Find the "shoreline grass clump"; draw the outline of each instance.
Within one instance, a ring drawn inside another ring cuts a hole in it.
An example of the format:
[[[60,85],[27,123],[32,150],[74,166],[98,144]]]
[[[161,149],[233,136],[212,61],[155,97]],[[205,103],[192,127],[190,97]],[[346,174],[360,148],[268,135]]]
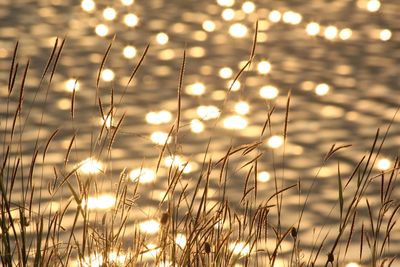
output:
[[[258,165],[266,153],[272,153],[272,158],[283,156],[267,150],[262,146],[272,134],[271,120],[276,107],[269,105],[259,138],[251,142],[226,147],[224,156],[215,156],[209,151],[213,144],[212,136],[202,152],[204,157],[197,171],[189,180],[185,175],[191,165],[190,158],[178,157],[185,152],[180,150],[180,129],[185,126],[181,116],[182,98],[181,89],[183,84],[186,59],[184,52],[178,81],[176,119],[171,126],[153,169],[149,169],[144,162],[134,173],[124,168],[117,177],[110,177],[113,167],[113,146],[124,127],[125,113],[119,109],[125,94],[149,51],[149,46],[146,47],[118,101],[114,88],[110,93],[108,106],[104,102],[104,97],[100,92],[100,76],[112,48],[112,41],[106,51],[98,71],[95,96],[93,102],[104,123],[92,131],[87,156],[76,163],[74,157],[78,150],[79,128],[69,137],[63,160],[51,164],[49,152],[63,129],[50,130],[49,136],[43,137],[45,106],[64,46],[64,40],[57,39],[41,77],[32,103],[25,100],[25,83],[29,77],[29,61],[22,63],[18,60],[18,42],[15,47],[10,68],[6,100],[2,105],[1,131],[2,135],[0,183],[1,197],[1,262],[3,266],[343,266],[351,261],[370,266],[396,266],[399,249],[391,245],[392,238],[399,230],[398,224],[400,204],[395,191],[398,184],[399,161],[397,157],[391,169],[378,173],[374,169],[391,126],[382,133],[378,128],[369,152],[358,161],[350,175],[342,177],[339,163],[337,174],[337,202],[331,207],[327,207],[326,213],[333,221],[310,227],[315,234],[310,247],[308,228],[304,221],[315,184],[319,182],[317,172],[310,186],[305,188],[300,179],[294,183],[284,179],[284,165],[280,171],[275,165],[271,181],[273,192],[268,195],[261,191],[258,179]],[[149,193],[143,181],[150,181],[157,176],[165,178],[165,186],[152,210],[152,216],[144,220],[140,196]],[[37,94],[45,97],[32,151],[26,150],[24,141],[25,128],[29,123],[31,108],[35,103]],[[322,160],[321,169],[339,153],[345,153],[351,146],[334,144]],[[291,93],[288,94],[282,134],[284,146],[289,138]],[[298,215],[287,214],[285,198],[290,195],[299,195]],[[232,175],[240,176],[241,195],[232,196],[229,189],[230,179]],[[236,76],[227,94],[250,66],[255,54],[255,39],[249,60]],[[74,125],[76,104],[76,81],[71,95],[69,115],[71,124]],[[52,176],[47,176],[46,167],[52,170]],[[369,195],[378,194],[379,202]],[[169,165],[162,164],[168,158]]]

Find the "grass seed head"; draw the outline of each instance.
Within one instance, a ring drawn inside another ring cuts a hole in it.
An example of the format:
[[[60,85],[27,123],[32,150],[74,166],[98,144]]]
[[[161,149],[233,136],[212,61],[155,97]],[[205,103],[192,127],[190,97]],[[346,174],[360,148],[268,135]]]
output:
[[[294,227],[292,227],[291,230],[291,235],[293,238],[294,239],[298,238],[297,237],[297,229]]]
[[[333,263],[334,261],[334,255],[331,253],[329,253],[328,256],[328,262]]]
[[[168,221],[169,216],[168,212],[164,212],[161,217],[160,222],[162,225],[166,225]]]
[[[204,245],[204,249],[207,254],[209,254],[211,251],[211,246],[209,242],[205,242]]]

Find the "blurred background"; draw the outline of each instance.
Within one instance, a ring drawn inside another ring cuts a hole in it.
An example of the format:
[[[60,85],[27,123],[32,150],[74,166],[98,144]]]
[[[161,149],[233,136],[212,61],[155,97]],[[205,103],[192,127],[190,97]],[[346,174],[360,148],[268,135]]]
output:
[[[331,219],[329,210],[338,200],[337,181],[338,161],[343,178],[350,174],[362,156],[369,151],[378,127],[384,132],[395,114],[400,101],[400,2],[396,0],[285,0],[201,0],[81,0],[1,0],[0,5],[0,88],[2,125],[6,117],[6,108],[8,73],[15,43],[19,41],[18,59],[23,66],[29,57],[31,62],[26,83],[25,102],[28,107],[22,112],[30,117],[23,137],[24,155],[30,159],[37,135],[34,129],[43,124],[39,137],[44,143],[57,127],[61,129],[49,149],[44,173],[50,181],[54,177],[52,164],[62,168],[65,154],[73,134],[77,134],[76,144],[70,157],[71,165],[84,161],[88,173],[107,167],[107,172],[102,173],[102,190],[107,194],[115,180],[106,178],[117,177],[125,167],[133,180],[139,178],[149,193],[141,195],[139,201],[142,211],[137,219],[151,219],[165,187],[165,171],[156,176],[154,171],[163,143],[175,141],[168,134],[177,116],[177,91],[183,54],[186,50],[186,64],[182,90],[182,107],[179,143],[174,152],[181,159],[166,158],[164,165],[189,163],[183,168],[188,181],[198,175],[207,145],[211,137],[210,153],[215,160],[224,156],[229,147],[261,141],[260,149],[265,152],[259,163],[259,191],[267,197],[275,191],[272,180],[276,174],[287,185],[301,181],[304,188],[309,188],[314,178],[318,174],[304,222],[311,236],[314,227],[324,225]],[[400,116],[396,116],[374,169],[377,174],[392,168],[400,146]],[[125,116],[111,154],[92,158],[93,138],[104,122],[108,130],[113,130],[124,112]],[[42,88],[37,94],[39,81],[57,37],[67,39],[48,96]],[[240,170],[239,158],[233,160],[229,183],[233,206],[240,202],[233,196],[242,194],[246,169]],[[292,212],[287,225],[296,221],[299,209],[297,194],[287,194],[285,208]],[[353,146],[342,151],[320,169],[324,157],[333,144]],[[254,59],[234,84],[233,80],[251,56],[257,20],[258,30]],[[99,89],[96,93],[97,74],[106,49],[115,35],[113,44],[100,76]],[[283,138],[287,99],[290,90],[291,94],[287,142]],[[149,44],[149,48],[142,65],[128,86],[129,77]],[[271,127],[260,137],[268,113],[274,105]],[[75,119],[71,121],[71,94],[75,90]],[[105,112],[100,113],[96,96],[102,100]],[[370,198],[380,198],[372,189]],[[393,242],[400,242],[398,235],[393,237]],[[111,101],[117,106],[110,112]]]

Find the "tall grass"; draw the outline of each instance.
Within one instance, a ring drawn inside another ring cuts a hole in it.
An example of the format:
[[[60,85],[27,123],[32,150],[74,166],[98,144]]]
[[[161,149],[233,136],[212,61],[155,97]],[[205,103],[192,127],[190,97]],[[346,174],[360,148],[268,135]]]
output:
[[[6,100],[1,120],[2,144],[0,180],[1,202],[1,262],[3,266],[236,266],[318,266],[343,266],[347,261],[351,250],[353,260],[356,246],[358,262],[372,266],[394,266],[400,249],[391,245],[391,238],[399,233],[398,224],[400,203],[394,192],[398,182],[399,161],[397,157],[391,170],[379,173],[373,170],[388,133],[390,126],[383,133],[378,129],[369,152],[359,160],[348,177],[343,177],[338,163],[337,182],[337,203],[326,211],[332,220],[314,228],[315,236],[311,247],[304,245],[310,243],[306,238],[303,220],[309,206],[309,198],[318,180],[319,170],[308,188],[304,188],[301,181],[291,184],[274,168],[273,186],[275,191],[270,195],[261,194],[257,180],[259,162],[264,154],[273,153],[261,147],[271,132],[271,119],[274,115],[275,107],[270,105],[259,138],[250,143],[225,148],[225,156],[217,158],[208,151],[213,142],[212,137],[204,150],[204,157],[196,178],[191,180],[182,178],[188,162],[178,166],[163,167],[161,163],[166,156],[175,156],[179,146],[179,131],[182,127],[181,108],[181,95],[186,58],[184,53],[178,82],[176,120],[168,132],[175,142],[163,145],[157,163],[156,172],[165,171],[167,184],[160,202],[155,206],[160,228],[155,236],[140,230],[138,223],[140,194],[146,193],[140,183],[140,179],[130,181],[127,170],[123,170],[112,186],[115,201],[110,209],[103,211],[92,210],[89,206],[90,196],[101,194],[100,176],[108,169],[86,175],[81,172],[82,164],[70,164],[70,156],[77,148],[77,134],[72,135],[63,161],[52,166],[54,175],[46,178],[43,169],[49,159],[47,153],[53,141],[62,130],[57,128],[44,140],[40,132],[46,124],[43,120],[46,109],[42,110],[40,123],[36,129],[36,141],[29,155],[23,145],[24,129],[29,124],[32,106],[36,104],[36,94],[45,95],[45,103],[51,91],[52,80],[62,56],[64,40],[57,40],[44,68],[34,99],[29,103],[25,101],[25,83],[29,77],[29,62],[20,63],[17,42],[10,65]],[[100,76],[111,50],[112,41],[105,53],[97,74],[95,103],[102,118],[110,118],[114,123],[110,126],[105,123],[92,136],[90,158],[108,158],[107,165],[111,166],[113,145],[124,125],[125,112],[119,109],[130,84],[149,51],[148,45],[133,71],[119,102],[114,101],[114,89],[108,109],[102,102],[99,90]],[[242,187],[242,195],[231,197],[228,189],[229,177],[235,169],[245,170]],[[285,211],[285,196],[299,194],[298,216],[296,221],[287,221]],[[334,159],[336,154],[346,152],[350,145],[339,146],[334,144],[323,159],[321,168]],[[285,121],[281,131],[286,143],[290,131],[289,112],[291,97],[289,93],[287,100]],[[255,54],[255,39],[248,62],[236,76],[235,81],[250,67]],[[75,89],[71,96],[70,119],[73,125],[75,117]],[[371,200],[368,194],[374,188],[379,188],[379,202]],[[60,198],[61,191],[68,192],[69,199]],[[48,204],[53,202],[61,204],[55,208]],[[217,189],[212,197],[209,191]],[[362,218],[367,213],[368,221]]]

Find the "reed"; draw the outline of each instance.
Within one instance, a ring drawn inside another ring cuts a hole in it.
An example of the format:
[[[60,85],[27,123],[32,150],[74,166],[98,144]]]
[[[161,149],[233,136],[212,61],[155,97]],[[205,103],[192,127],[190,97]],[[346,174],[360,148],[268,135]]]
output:
[[[70,141],[63,160],[55,164],[48,163],[48,152],[54,141],[64,131],[59,127],[44,139],[41,134],[44,123],[45,106],[53,78],[66,41],[57,39],[48,59],[32,102],[24,101],[25,81],[29,78],[29,59],[24,66],[18,56],[18,42],[15,47],[10,67],[4,115],[1,120],[2,132],[2,146],[0,180],[1,202],[1,239],[0,252],[2,266],[283,266],[344,266],[350,251],[357,245],[360,264],[375,266],[395,266],[399,249],[391,245],[391,238],[399,232],[398,224],[400,204],[395,194],[398,183],[399,161],[397,157],[392,169],[376,174],[374,168],[390,129],[390,124],[382,135],[378,128],[369,152],[359,160],[348,177],[342,176],[339,162],[337,169],[337,203],[326,210],[333,220],[321,226],[315,226],[315,238],[311,247],[305,247],[303,217],[307,213],[310,195],[319,181],[317,172],[310,187],[304,188],[300,180],[296,183],[289,183],[284,178],[284,164],[280,171],[274,166],[274,192],[267,196],[260,193],[257,174],[259,162],[266,153],[275,153],[261,148],[267,136],[271,135],[271,120],[276,106],[269,106],[259,138],[249,143],[226,147],[224,157],[217,158],[209,152],[214,141],[211,136],[204,150],[204,157],[196,177],[184,179],[185,168],[189,166],[190,160],[164,167],[161,163],[167,157],[176,160],[180,145],[178,135],[183,126],[181,89],[184,79],[186,56],[184,51],[178,82],[176,121],[171,125],[167,140],[172,136],[173,144],[167,142],[161,147],[155,170],[156,175],[164,171],[167,183],[162,197],[155,207],[158,218],[144,226],[139,220],[141,194],[149,193],[142,187],[140,177],[132,180],[127,170],[123,169],[111,187],[112,196],[103,203],[111,203],[107,209],[92,209],[93,196],[100,197],[103,188],[100,177],[111,172],[113,145],[124,128],[125,114],[119,107],[132,80],[141,67],[150,48],[147,46],[132,73],[119,102],[114,102],[114,89],[111,90],[109,107],[104,106],[99,90],[101,73],[112,50],[112,40],[107,48],[98,71],[94,103],[105,123],[93,133],[89,149],[91,169],[87,174],[82,171],[86,163],[72,164],[70,158],[78,149],[79,129],[75,128],[77,92],[74,88],[71,98],[70,119],[75,133],[65,139]],[[22,141],[37,95],[45,95],[40,122],[35,143],[29,156]],[[232,174],[241,175],[237,170],[246,170],[242,176],[242,195],[234,197],[240,201],[234,202],[228,190],[229,178]],[[299,195],[297,221],[287,221],[285,211],[285,195]],[[345,153],[351,145],[333,145],[322,161],[321,168],[335,158],[336,154]],[[290,112],[291,92],[287,98],[285,119],[282,132],[285,144],[290,135]],[[256,49],[257,29],[249,60],[235,77],[234,81],[240,79],[251,65]],[[379,202],[371,200],[368,193],[371,188],[379,188]],[[42,170],[50,164],[53,171],[53,177],[47,177]],[[95,159],[107,159],[105,166],[96,165]],[[66,192],[70,197],[63,199],[60,192]],[[106,125],[109,117],[112,124]],[[282,155],[284,163],[285,148]],[[215,194],[209,192],[216,188]],[[143,163],[140,172],[144,171]]]

